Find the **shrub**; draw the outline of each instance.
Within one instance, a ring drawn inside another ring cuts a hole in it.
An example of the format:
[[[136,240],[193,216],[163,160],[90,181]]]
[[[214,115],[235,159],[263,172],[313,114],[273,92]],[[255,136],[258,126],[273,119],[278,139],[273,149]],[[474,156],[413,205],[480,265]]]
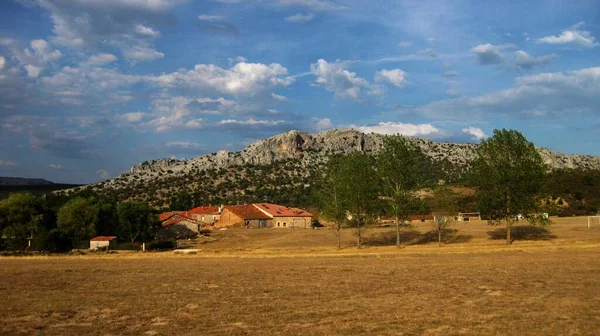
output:
[[[174,249],[177,247],[177,243],[175,239],[159,239],[149,243],[147,247],[147,250],[165,250]]]
[[[73,243],[69,236],[66,233],[59,229],[53,229],[45,233],[41,234],[35,239],[34,243],[34,247],[39,251],[46,251],[54,253],[69,252],[73,247]]]

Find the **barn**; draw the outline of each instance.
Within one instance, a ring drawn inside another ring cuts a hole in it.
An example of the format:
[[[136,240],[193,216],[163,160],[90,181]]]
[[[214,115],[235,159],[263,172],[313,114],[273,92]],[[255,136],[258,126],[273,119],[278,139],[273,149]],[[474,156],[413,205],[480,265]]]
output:
[[[214,227],[239,227],[258,228],[262,228],[271,226],[271,217],[262,212],[252,205],[238,205],[236,206],[225,206],[221,213],[220,220],[215,223]]]
[[[272,226],[276,228],[312,228],[312,215],[306,211],[298,208],[294,208],[268,203],[257,203],[252,205],[272,219]]]

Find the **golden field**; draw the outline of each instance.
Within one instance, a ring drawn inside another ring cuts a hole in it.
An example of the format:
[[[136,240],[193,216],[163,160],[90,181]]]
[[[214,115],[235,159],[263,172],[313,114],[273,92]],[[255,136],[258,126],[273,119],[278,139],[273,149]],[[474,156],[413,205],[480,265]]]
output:
[[[176,255],[171,252],[99,254],[76,256],[0,257],[0,296],[3,300],[0,312],[0,335],[370,335],[597,335],[600,328],[600,227],[586,228],[586,218],[559,218],[550,228],[550,232],[518,228],[517,241],[507,247],[501,238],[501,229],[482,222],[458,223],[453,226],[454,232],[440,248],[426,233],[432,228],[425,222],[411,231],[403,230],[403,249],[394,248],[395,237],[392,228],[368,229],[364,248],[357,251],[351,231],[343,231],[343,249],[338,251],[335,234],[324,228],[316,230],[240,229],[214,232],[215,242],[188,241],[185,247],[200,249],[196,255]]]

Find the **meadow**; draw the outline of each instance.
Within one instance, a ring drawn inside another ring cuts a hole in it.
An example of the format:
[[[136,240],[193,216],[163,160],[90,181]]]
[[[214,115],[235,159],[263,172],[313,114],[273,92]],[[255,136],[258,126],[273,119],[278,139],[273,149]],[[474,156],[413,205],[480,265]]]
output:
[[[214,232],[212,242],[188,241],[184,246],[200,250],[194,255],[176,255],[171,252],[99,254],[72,256],[8,257],[0,258],[0,295],[3,299],[0,315],[0,335],[366,335],[597,335],[600,325],[600,227],[585,228],[585,218],[560,218],[546,231],[521,229],[512,245],[507,247],[501,237],[501,229],[478,222],[456,224],[441,248],[427,233],[430,228],[426,222],[403,234],[403,249],[392,247],[394,235],[391,228],[368,229],[364,249],[356,250],[351,231],[343,231],[343,249],[338,250],[335,236],[327,229],[313,230],[241,229]]]

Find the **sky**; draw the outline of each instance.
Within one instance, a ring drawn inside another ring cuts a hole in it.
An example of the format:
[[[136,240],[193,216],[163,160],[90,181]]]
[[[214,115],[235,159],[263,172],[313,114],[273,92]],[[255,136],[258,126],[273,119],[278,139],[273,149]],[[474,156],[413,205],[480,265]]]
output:
[[[440,141],[477,143],[502,128],[517,129],[538,146],[572,154],[600,155],[600,6],[599,1],[388,1],[318,0],[4,0],[0,2],[0,176],[38,177],[64,183],[92,183],[119,175],[140,161],[169,157],[188,158],[223,150],[236,151],[257,140],[293,129],[314,133],[333,128],[353,128],[366,132],[415,136]]]

